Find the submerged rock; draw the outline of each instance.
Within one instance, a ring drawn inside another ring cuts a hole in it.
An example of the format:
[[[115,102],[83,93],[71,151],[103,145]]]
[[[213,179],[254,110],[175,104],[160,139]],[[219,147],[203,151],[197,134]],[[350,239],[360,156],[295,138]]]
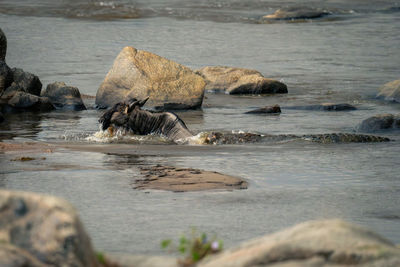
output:
[[[149,52],[138,50],[132,47],[125,47],[116,58],[112,67],[105,78],[97,92],[96,97],[96,105],[101,108],[105,108],[110,107],[117,103],[133,98],[142,99],[150,97],[149,105],[161,109],[191,109],[200,108],[203,100],[205,83],[203,79],[188,68],[182,65]]]
[[[374,132],[378,131],[396,129],[400,129],[400,114],[395,115],[391,114],[379,114],[366,119],[362,121],[358,127],[357,126],[358,131],[365,132]]]
[[[281,82],[263,77],[261,73],[255,70],[221,66],[208,66],[196,71],[196,73],[202,76],[206,82],[206,90],[216,92],[224,92],[228,94],[260,94],[283,93],[287,93],[287,86]]]
[[[247,114],[277,114],[281,113],[281,110],[279,105],[275,105],[273,106],[266,106],[262,108],[260,108],[246,112],[244,113]]]
[[[272,20],[292,20],[311,19],[315,19],[323,17],[328,15],[331,13],[322,9],[306,7],[290,7],[286,8],[281,8],[277,10],[272,14],[265,16],[261,19],[265,21]]]
[[[396,81],[389,82],[385,84],[377,90],[379,90],[379,92],[377,95],[378,98],[383,98],[384,100],[397,102],[400,103],[400,80],[394,80]]]
[[[7,48],[7,39],[4,33],[0,27],[0,59],[1,61],[5,61]]]
[[[145,178],[137,181],[136,179],[134,189],[151,189],[164,190],[178,192],[214,190],[224,190],[243,189],[247,189],[247,182],[238,178],[219,173],[189,168],[178,168],[174,167],[157,165],[152,167],[141,167],[141,174],[145,176]]]
[[[350,104],[344,103],[334,104],[336,103],[321,103],[323,104],[316,105],[296,106],[292,106],[284,107],[284,109],[306,110],[321,111],[350,111],[358,109],[354,106]]]
[[[27,93],[19,91],[14,94],[14,95],[8,102],[9,109],[8,112],[31,111],[50,111],[55,109],[51,102],[50,101],[47,97],[41,97]]]
[[[78,88],[70,86],[68,86],[63,82],[55,82],[47,85],[46,89],[42,91],[41,96],[48,97],[53,105],[58,109],[73,110],[78,111],[83,110],[87,110],[82,100],[81,95]]]
[[[0,189],[0,266],[98,266],[97,260],[94,253],[90,240],[83,227],[74,208],[67,202],[57,198],[32,193],[18,192],[12,192]]]
[[[246,242],[237,247],[207,258],[196,266],[201,267],[235,267],[278,266],[382,266],[392,267],[400,266],[400,249],[389,241],[375,233],[363,227],[345,222],[340,220],[327,220],[323,221],[311,221],[299,224],[288,229]]]

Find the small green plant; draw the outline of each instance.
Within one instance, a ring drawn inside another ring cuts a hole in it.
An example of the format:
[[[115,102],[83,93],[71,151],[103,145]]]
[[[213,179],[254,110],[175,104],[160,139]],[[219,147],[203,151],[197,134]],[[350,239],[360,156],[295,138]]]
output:
[[[163,249],[167,249],[172,252],[176,251],[184,257],[178,260],[179,264],[186,267],[188,266],[192,266],[206,256],[210,254],[214,254],[220,252],[223,248],[223,242],[215,237],[209,239],[205,233],[199,234],[194,228],[189,239],[184,234],[180,237],[177,245],[175,245],[173,241],[169,239],[164,240],[161,242],[161,246]]]

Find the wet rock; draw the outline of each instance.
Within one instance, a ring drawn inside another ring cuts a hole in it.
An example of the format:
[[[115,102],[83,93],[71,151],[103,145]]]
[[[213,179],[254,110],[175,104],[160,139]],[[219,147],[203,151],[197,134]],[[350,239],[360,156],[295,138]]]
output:
[[[80,221],[76,212],[69,203],[58,198],[31,193],[19,192],[13,192],[0,190],[0,255],[4,253],[4,257],[0,257],[0,266],[98,266],[97,260],[94,253],[89,239]],[[17,264],[15,265],[2,265],[5,264]]]
[[[324,144],[337,143],[360,143],[381,142],[387,142],[391,139],[384,137],[372,135],[345,133],[329,133],[327,134],[316,134],[304,135],[300,136],[303,140],[315,142]]]
[[[1,123],[5,120],[3,115],[0,111],[0,123]]]
[[[281,113],[281,110],[279,105],[275,105],[273,106],[266,106],[262,108],[260,108],[246,112],[244,113],[247,114],[277,114]]]
[[[287,86],[281,82],[263,77],[261,73],[255,70],[241,68],[237,68],[221,66],[216,66],[212,67],[208,66],[196,71],[196,73],[202,76],[206,82],[206,90],[216,92],[224,92],[228,94],[259,94],[282,93],[287,93]]]
[[[385,84],[377,90],[379,90],[379,92],[377,95],[378,98],[381,98],[388,101],[392,101],[400,103],[400,80],[394,80],[396,81],[389,82]]]
[[[19,91],[21,91],[38,96],[40,96],[40,93],[42,88],[42,84],[38,76],[28,72],[26,72],[22,69],[18,68],[13,68],[12,70],[13,78],[13,82],[10,87],[16,87],[12,90]]]
[[[13,97],[8,101],[8,112],[31,111],[42,111],[42,112],[54,110],[55,108],[47,97],[41,97],[20,91],[15,93]]]
[[[1,61],[5,61],[7,48],[7,39],[4,33],[0,27],[0,59]]]
[[[391,114],[380,114],[373,116],[362,121],[360,125],[357,127],[358,131],[365,132],[375,132],[379,131],[386,130],[400,129],[400,114],[395,115]]]
[[[281,8],[277,10],[272,14],[265,16],[261,19],[265,21],[274,20],[294,20],[315,19],[319,18],[324,17],[330,14],[330,13],[322,9],[306,7],[290,7],[286,8]]]
[[[6,89],[8,87],[11,85],[13,78],[12,71],[4,61],[0,60],[0,96],[2,96],[2,95]]]
[[[289,106],[284,108],[287,109],[306,110],[319,111],[350,111],[358,109],[354,106],[346,103],[341,103],[337,104],[333,103],[324,103],[317,105],[297,106]]]
[[[82,100],[81,95],[78,88],[70,86],[68,86],[63,82],[56,82],[47,85],[46,89],[42,91],[41,96],[44,97],[48,97],[53,105],[58,109],[71,110],[79,111],[82,110],[87,110]]]
[[[132,47],[125,47],[115,60],[113,66],[100,86],[96,95],[96,105],[100,108],[110,107],[117,103],[133,98],[140,99],[144,99],[150,96],[149,105],[161,109],[193,109],[201,107],[203,99],[205,83],[203,79],[188,68],[177,63],[145,51],[138,50]]]
[[[284,266],[384,266],[391,267],[400,266],[400,249],[390,242],[372,231],[357,225],[352,224],[339,220],[327,220],[323,221],[313,221],[305,222],[279,232],[246,242],[237,247],[208,258],[198,264],[197,267],[229,267]]]
[[[151,189],[164,190],[176,192],[200,191],[209,190],[218,190],[247,189],[247,182],[241,179],[220,173],[188,168],[178,168],[174,167],[157,165],[152,167],[141,167],[141,173],[146,178],[135,181],[134,189]]]

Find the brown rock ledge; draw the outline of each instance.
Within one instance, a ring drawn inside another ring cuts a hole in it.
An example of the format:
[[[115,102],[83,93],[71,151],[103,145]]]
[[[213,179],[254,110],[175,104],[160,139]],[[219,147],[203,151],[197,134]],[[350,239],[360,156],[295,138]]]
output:
[[[247,189],[247,182],[239,178],[215,172],[189,168],[179,168],[168,166],[155,165],[157,166],[144,167],[140,167],[141,173],[145,178],[144,179],[136,180],[134,185],[134,189],[141,189],[139,190],[150,189],[163,190],[177,192],[199,191],[210,190],[219,190]]]

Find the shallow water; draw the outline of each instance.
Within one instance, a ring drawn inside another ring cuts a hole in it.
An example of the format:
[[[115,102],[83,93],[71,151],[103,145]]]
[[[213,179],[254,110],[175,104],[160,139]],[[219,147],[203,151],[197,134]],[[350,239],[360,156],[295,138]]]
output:
[[[57,111],[43,114],[20,114],[6,116],[8,123],[0,125],[0,140],[18,142],[29,141],[53,143],[63,147],[52,153],[40,153],[34,162],[9,161],[15,157],[13,153],[0,154],[0,187],[46,193],[66,198],[76,206],[97,249],[117,252],[160,253],[159,243],[161,239],[174,237],[193,226],[205,231],[217,233],[227,246],[307,220],[325,218],[341,218],[370,227],[395,243],[400,243],[400,190],[399,173],[400,151],[399,132],[380,133],[394,140],[388,143],[348,144],[319,144],[305,141],[275,142],[235,145],[172,145],[156,137],[115,140],[111,143],[99,143],[89,138],[100,129],[97,121],[102,112],[94,109],[94,99],[85,100],[89,111],[65,113]],[[333,20],[318,20],[301,23],[287,23],[257,24],[258,19],[279,7],[293,5],[299,1],[102,1],[30,1],[0,1],[0,24],[8,39],[7,63],[38,75],[44,85],[56,81],[63,81],[79,88],[82,93],[94,95],[117,54],[126,45],[150,51],[196,69],[208,65],[226,65],[257,69],[266,76],[286,82],[289,89],[289,95],[267,96],[237,96],[206,94],[203,109],[178,113],[194,133],[206,131],[245,131],[269,134],[300,134],[350,132],[364,119],[378,113],[399,113],[400,105],[374,100],[377,90],[382,84],[399,78],[400,52],[400,20],[397,1],[302,1],[301,5],[311,5],[329,9],[337,13]],[[132,185],[139,174],[138,165],[162,164],[211,170],[245,178],[250,183],[247,190],[227,192],[177,193],[133,190]],[[284,109],[288,106],[318,104],[324,102],[346,102],[356,106],[359,110],[348,112],[326,112]],[[282,115],[268,116],[242,114],[250,109],[278,103],[282,108]]]

